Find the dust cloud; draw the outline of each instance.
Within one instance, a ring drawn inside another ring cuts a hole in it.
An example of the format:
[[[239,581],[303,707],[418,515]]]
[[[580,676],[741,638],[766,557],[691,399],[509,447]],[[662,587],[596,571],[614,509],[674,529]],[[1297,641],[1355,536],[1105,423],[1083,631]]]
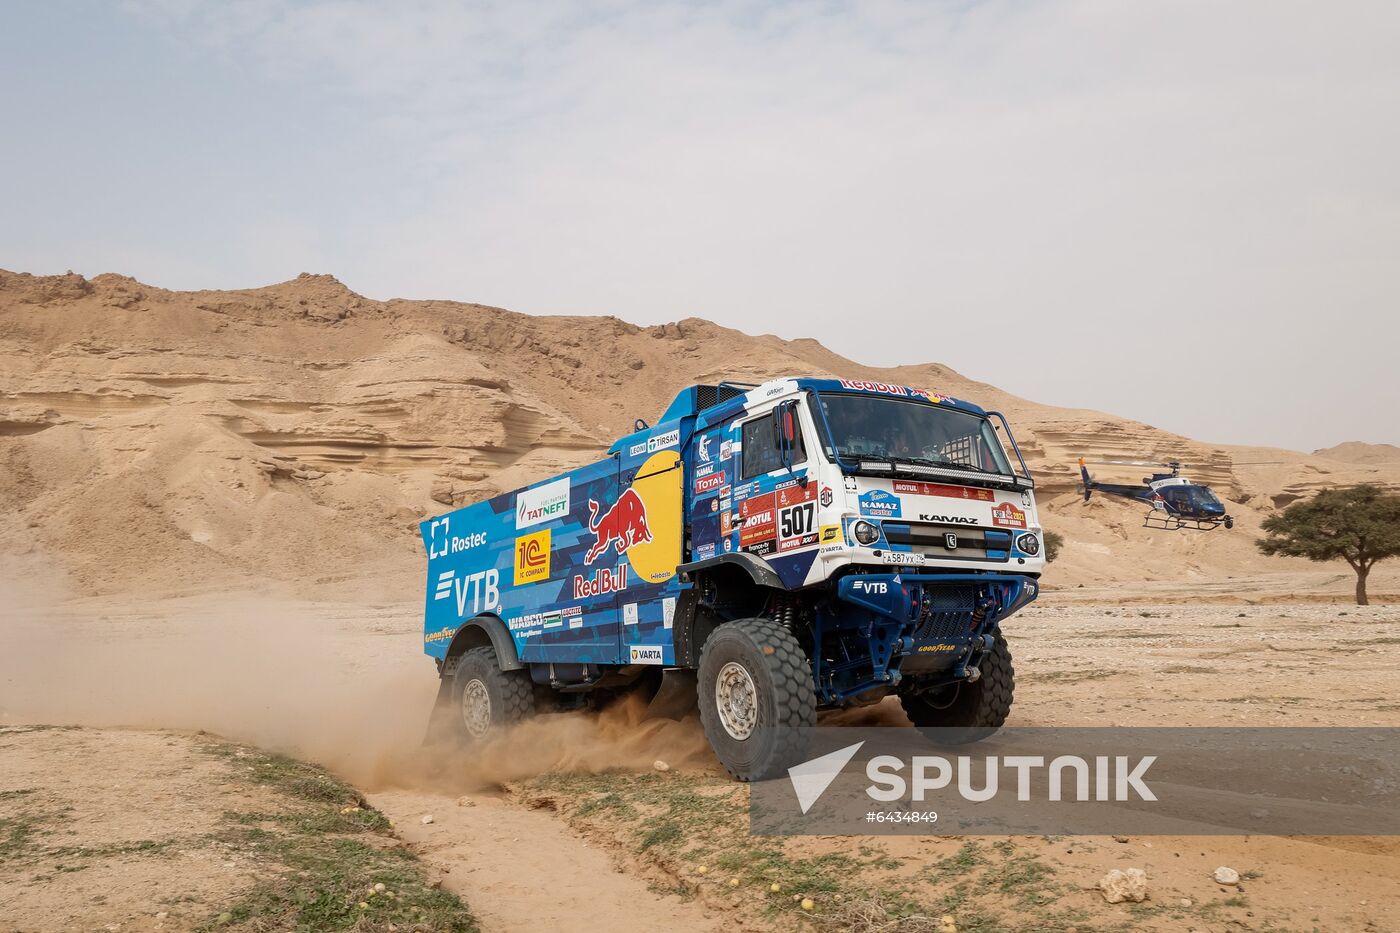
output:
[[[438,682],[432,663],[422,655],[416,613],[226,593],[143,603],[103,598],[37,602],[29,588],[23,604],[6,599],[17,590],[0,580],[0,723],[200,730],[321,763],[368,792],[396,788],[450,792],[481,790],[551,770],[650,769],[657,758],[674,766],[715,767],[697,720],[647,720],[642,699],[627,697],[601,712],[543,714],[485,745],[466,750],[452,743],[423,744]]]

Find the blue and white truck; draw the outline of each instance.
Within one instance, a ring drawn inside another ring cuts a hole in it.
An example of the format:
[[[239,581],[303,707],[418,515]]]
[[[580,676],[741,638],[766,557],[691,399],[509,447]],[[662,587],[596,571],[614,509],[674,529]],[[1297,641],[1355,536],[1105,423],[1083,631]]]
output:
[[[421,523],[428,560],[424,643],[441,676],[437,721],[471,742],[546,707],[582,706],[671,677],[692,677],[703,728],[721,764],[740,781],[764,777],[790,764],[797,727],[815,725],[818,710],[871,703],[895,693],[916,727],[965,727],[957,734],[979,737],[1000,728],[1011,708],[1014,671],[1001,623],[1036,598],[1045,556],[1030,476],[1005,417],[967,402],[918,388],[856,380],[783,378],[755,386],[731,383],[686,387],[652,427],[641,420],[597,462]]]

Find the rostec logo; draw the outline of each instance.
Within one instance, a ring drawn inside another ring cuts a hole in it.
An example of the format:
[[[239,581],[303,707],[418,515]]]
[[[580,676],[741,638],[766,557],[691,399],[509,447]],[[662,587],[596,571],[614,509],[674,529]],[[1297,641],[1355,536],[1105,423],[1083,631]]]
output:
[[[699,477],[695,480],[694,487],[695,494],[698,495],[717,489],[725,483],[726,475],[725,471],[715,472],[708,475]]]
[[[612,545],[619,556],[634,545],[652,541],[652,536],[647,523],[646,508],[645,504],[635,489],[627,489],[607,512],[599,515],[600,504],[594,500],[589,500],[590,517],[589,529],[596,537],[595,543],[585,555],[584,564],[590,565]]]
[[[852,584],[853,591],[861,592],[862,591],[868,594],[888,594],[888,583],[884,582],[872,582],[860,580],[855,580]]]
[[[516,522],[517,529],[529,527],[554,519],[564,518],[570,510],[570,488],[568,479],[564,478],[534,488],[525,490],[517,494]]]
[[[590,579],[576,574],[572,579],[573,598],[577,600],[604,595],[626,589],[628,577],[628,566],[624,563],[615,569],[605,568],[598,568]]]
[[[551,529],[543,530],[515,540],[514,584],[518,586],[548,579],[550,572],[551,550]]]
[[[430,560],[448,554],[448,540],[450,525],[450,517],[445,517],[430,522],[429,549],[428,555]]]
[[[632,645],[630,649],[630,662],[636,664],[650,664],[659,665],[664,663],[662,650],[661,646],[641,645]]]

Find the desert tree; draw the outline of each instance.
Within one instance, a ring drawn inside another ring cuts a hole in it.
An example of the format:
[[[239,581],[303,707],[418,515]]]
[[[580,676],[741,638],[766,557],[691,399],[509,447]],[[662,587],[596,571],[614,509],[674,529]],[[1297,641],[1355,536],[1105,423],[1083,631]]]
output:
[[[1356,600],[1358,605],[1368,605],[1366,586],[1368,574],[1377,561],[1400,555],[1400,496],[1374,485],[1364,484],[1353,487],[1324,490],[1311,499],[1300,501],[1265,519],[1262,526],[1266,536],[1257,540],[1257,545],[1264,554],[1302,557],[1315,561],[1345,560],[1356,573]]]
[[[1056,532],[1050,531],[1044,532],[1045,556],[1047,563],[1052,562],[1057,558],[1063,545],[1063,536]]]

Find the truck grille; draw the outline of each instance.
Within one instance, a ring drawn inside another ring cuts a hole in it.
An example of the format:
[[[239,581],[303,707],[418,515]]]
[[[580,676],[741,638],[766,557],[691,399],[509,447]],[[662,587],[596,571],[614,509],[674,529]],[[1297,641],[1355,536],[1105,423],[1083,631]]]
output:
[[[951,640],[969,635],[977,596],[976,587],[971,585],[956,585],[952,586],[927,586],[923,588],[920,617],[913,636],[917,641],[936,640]]]
[[[970,526],[916,523],[902,523],[886,521],[883,525],[886,539],[891,545],[907,545],[913,551],[938,559],[957,560],[1006,561],[1010,558],[1011,532]],[[957,537],[957,548],[948,549],[946,536],[951,533]]]

